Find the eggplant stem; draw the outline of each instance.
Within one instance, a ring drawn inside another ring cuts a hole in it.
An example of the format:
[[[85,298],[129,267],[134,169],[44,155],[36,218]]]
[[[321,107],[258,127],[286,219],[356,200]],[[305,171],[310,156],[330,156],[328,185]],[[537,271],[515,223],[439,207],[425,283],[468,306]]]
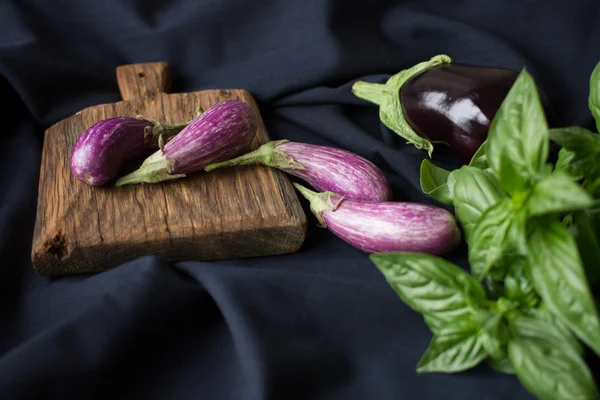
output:
[[[204,168],[206,172],[221,168],[245,165],[260,164],[270,167],[281,169],[305,169],[305,167],[297,162],[291,157],[283,151],[276,149],[276,147],[284,143],[288,142],[288,140],[279,140],[277,141],[272,141],[264,144],[257,149],[253,151],[232,159],[221,162],[211,164]]]
[[[159,150],[145,160],[138,169],[118,179],[115,184],[115,187],[119,187],[131,184],[144,183],[156,183],[181,178],[187,176],[184,174],[173,174],[174,161],[168,158]]]
[[[298,183],[293,183],[296,189],[300,192],[303,197],[309,201],[311,210],[317,219],[320,227],[326,228],[326,224],[323,217],[323,211],[335,211],[341,204],[345,197],[333,192],[328,191],[326,192],[315,192]],[[335,205],[331,199],[334,195],[340,198]]]
[[[385,96],[386,86],[385,84],[365,82],[363,81],[356,81],[352,86],[352,91],[355,96],[359,98],[370,102],[379,105],[381,105],[384,101],[383,97]]]
[[[193,119],[189,121],[184,123],[171,125],[162,123],[156,120],[149,121],[154,125],[151,132],[161,150],[163,149],[164,143],[174,136],[175,136],[185,128],[193,121],[204,112],[203,108],[199,106],[195,111],[196,115]],[[137,118],[144,119],[138,115]],[[163,144],[161,148],[161,139]]]

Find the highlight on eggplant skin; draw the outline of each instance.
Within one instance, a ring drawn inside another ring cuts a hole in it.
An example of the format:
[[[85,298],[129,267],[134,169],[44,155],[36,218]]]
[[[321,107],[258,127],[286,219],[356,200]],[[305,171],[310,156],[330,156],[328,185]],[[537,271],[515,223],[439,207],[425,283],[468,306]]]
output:
[[[201,170],[209,164],[229,159],[248,151],[259,127],[259,117],[250,104],[240,100],[226,100],[215,104],[208,108],[165,145],[163,149],[157,151],[146,159],[138,169],[129,174],[118,179],[114,186],[120,187],[126,185],[140,183],[155,183],[182,178],[187,174]]]
[[[434,255],[443,255],[454,251],[461,242],[462,236],[454,215],[444,208],[418,203],[388,201],[384,202],[350,199],[332,192],[314,192],[301,185],[294,183],[295,188],[310,202],[310,209],[324,227],[341,239],[365,253],[372,253],[396,251],[428,253]]]
[[[445,143],[462,163],[468,164],[472,157],[486,139],[492,120],[518,76],[518,72],[513,70],[451,63],[430,68],[408,80],[400,90],[402,109],[406,119],[417,133],[432,141]]]
[[[153,137],[146,132],[155,125],[150,121],[133,117],[114,117],[102,120],[89,127],[79,138],[73,148],[70,161],[70,168],[75,177],[82,182],[91,186],[101,186],[115,178],[128,161],[145,155],[151,152],[157,145],[153,143]]]
[[[392,199],[392,192],[388,180],[380,169],[370,161],[352,152],[334,147],[281,140],[266,143],[256,150],[233,159],[207,166],[204,170],[209,171],[220,168],[239,165],[260,164],[279,169],[291,175],[302,179],[319,191],[332,191],[353,198],[368,200],[386,201]]]

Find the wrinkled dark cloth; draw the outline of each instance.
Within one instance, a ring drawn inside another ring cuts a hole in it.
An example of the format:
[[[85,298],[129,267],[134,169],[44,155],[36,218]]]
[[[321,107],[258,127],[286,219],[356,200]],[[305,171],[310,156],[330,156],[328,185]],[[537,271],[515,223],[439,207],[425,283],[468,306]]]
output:
[[[167,263],[157,257],[140,258],[103,273],[50,279],[35,275],[30,260],[43,132],[46,128],[88,106],[120,100],[115,77],[116,65],[161,60],[173,66],[173,93],[214,88],[245,88],[255,96],[272,138],[333,145],[353,151],[374,161],[390,178],[396,199],[436,204],[419,192],[418,171],[423,154],[381,125],[376,107],[352,96],[350,86],[357,78],[381,83],[392,74],[444,52],[457,62],[516,69],[527,68],[549,98],[557,125],[592,125],[587,103],[589,74],[600,57],[600,5],[597,1],[417,0],[413,1],[315,0],[306,1],[190,0],[57,1],[3,0],[0,5],[0,92],[2,96],[0,166],[0,399],[128,398],[133,399],[531,399],[515,377],[499,374],[484,364],[462,374],[417,374],[414,369],[432,336],[421,317],[402,302],[367,257],[318,226],[310,213],[307,241],[298,253],[282,256],[212,262]],[[434,155],[441,166],[456,167],[457,161],[439,145]],[[448,258],[467,268],[465,246]]]

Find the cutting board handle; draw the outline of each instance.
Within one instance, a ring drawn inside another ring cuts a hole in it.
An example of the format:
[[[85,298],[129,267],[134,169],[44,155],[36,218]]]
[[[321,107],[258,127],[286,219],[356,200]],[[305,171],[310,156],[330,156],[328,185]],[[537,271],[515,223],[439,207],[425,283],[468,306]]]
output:
[[[154,98],[157,93],[162,92],[168,93],[171,88],[171,75],[169,65],[165,62],[153,62],[149,63],[143,63],[124,65],[117,67],[116,72],[118,85],[122,98],[127,101],[132,100],[146,101]]]

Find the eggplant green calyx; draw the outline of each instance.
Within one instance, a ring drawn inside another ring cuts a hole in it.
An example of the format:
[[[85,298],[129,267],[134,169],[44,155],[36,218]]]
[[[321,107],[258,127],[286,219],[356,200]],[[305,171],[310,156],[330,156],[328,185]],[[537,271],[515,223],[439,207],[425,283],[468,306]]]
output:
[[[116,188],[130,184],[145,183],[156,183],[168,180],[172,180],[185,177],[185,174],[172,174],[174,165],[174,161],[168,158],[163,154],[162,150],[159,150],[146,159],[138,169],[118,179],[115,184]]]
[[[272,141],[264,144],[257,149],[251,152],[229,160],[212,164],[205,167],[205,171],[209,172],[215,169],[226,167],[255,164],[262,164],[266,166],[281,169],[304,169],[306,168],[284,152],[275,148],[284,143],[288,142],[288,140],[280,140],[278,141]]]
[[[151,135],[155,145],[157,145],[161,149],[163,148],[165,143],[171,138],[176,135],[193,121],[193,119],[189,121],[184,123],[172,125],[168,124],[164,124],[157,120],[149,120],[153,126],[151,127],[149,126],[144,129],[144,137]],[[198,107],[196,110],[196,115],[194,119],[201,115],[204,111],[202,107]],[[136,118],[143,120],[146,119],[142,116],[137,114]]]
[[[341,204],[345,197],[333,192],[328,191],[326,192],[317,192],[310,190],[304,186],[297,183],[292,183],[296,188],[310,203],[310,208],[313,213],[319,222],[321,227],[326,228],[326,224],[323,215],[323,211],[335,211]],[[340,197],[334,205],[332,200],[332,196]]]
[[[352,89],[353,94],[357,97],[380,106],[380,120],[390,129],[406,140],[417,148],[426,150],[429,156],[432,157],[433,147],[432,142],[418,135],[407,121],[402,110],[400,98],[400,92],[403,85],[411,78],[434,66],[452,63],[452,59],[448,55],[442,54],[432,57],[430,60],[422,62],[408,69],[403,70],[389,78],[385,84],[371,83],[362,81],[358,81],[353,84]]]

